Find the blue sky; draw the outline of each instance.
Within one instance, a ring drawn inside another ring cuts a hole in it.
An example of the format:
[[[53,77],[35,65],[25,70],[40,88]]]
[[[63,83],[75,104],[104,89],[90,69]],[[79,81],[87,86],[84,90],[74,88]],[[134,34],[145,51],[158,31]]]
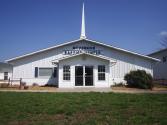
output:
[[[88,38],[129,50],[137,52],[143,54],[148,54],[161,48],[160,41],[163,36],[167,35],[167,0],[1,0],[0,1],[0,61],[31,52],[45,48],[65,42],[73,40],[78,39],[80,35],[82,2],[84,1],[85,5],[86,30],[86,34]]]

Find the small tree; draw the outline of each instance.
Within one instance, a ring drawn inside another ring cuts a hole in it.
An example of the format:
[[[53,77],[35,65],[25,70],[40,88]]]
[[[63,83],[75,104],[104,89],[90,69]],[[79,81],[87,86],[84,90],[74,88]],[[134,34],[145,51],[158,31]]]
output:
[[[144,89],[152,89],[153,85],[153,79],[151,75],[145,72],[147,71],[144,70],[139,70],[135,71],[130,71],[130,73],[128,73],[124,76],[124,80],[127,81],[128,86],[131,87],[139,88]]]

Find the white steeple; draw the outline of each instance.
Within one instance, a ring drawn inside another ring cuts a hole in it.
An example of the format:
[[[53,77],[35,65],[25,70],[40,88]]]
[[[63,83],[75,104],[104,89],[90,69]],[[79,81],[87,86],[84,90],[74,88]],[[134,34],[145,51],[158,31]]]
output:
[[[82,15],[82,19],[81,32],[80,39],[85,39],[86,38],[85,31],[85,19],[84,8],[84,4],[83,2]]]

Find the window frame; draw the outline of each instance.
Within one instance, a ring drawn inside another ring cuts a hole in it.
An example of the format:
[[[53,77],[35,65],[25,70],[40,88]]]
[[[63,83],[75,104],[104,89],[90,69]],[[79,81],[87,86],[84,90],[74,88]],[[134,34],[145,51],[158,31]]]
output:
[[[66,81],[70,81],[71,79],[71,69],[70,65],[64,65],[63,68],[63,80]],[[66,70],[68,69],[65,69],[65,67],[69,67],[68,68],[69,71]],[[66,76],[65,77],[65,75],[66,75]]]
[[[48,77],[53,78],[53,74],[54,70],[53,67],[38,67],[38,77],[36,78],[50,78]],[[40,76],[39,71],[41,69],[52,69],[52,74],[49,76]]]
[[[8,80],[9,78],[9,72],[4,72],[4,80]]]
[[[98,77],[98,81],[105,81],[106,79],[106,66],[104,65],[98,65]],[[104,78],[103,76],[99,76],[100,75],[104,75]],[[100,69],[99,70],[100,67],[104,67]],[[102,71],[99,71],[100,70]]]

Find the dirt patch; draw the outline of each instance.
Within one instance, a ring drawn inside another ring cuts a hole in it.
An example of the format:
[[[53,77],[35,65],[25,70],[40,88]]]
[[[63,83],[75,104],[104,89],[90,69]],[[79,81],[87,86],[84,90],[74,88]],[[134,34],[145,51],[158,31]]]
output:
[[[72,115],[69,119],[71,122],[70,124],[74,124],[81,123],[90,119],[93,117],[97,116],[95,115],[97,114],[95,109],[89,109],[89,110],[82,112],[78,112]]]
[[[155,87],[154,86],[153,91],[167,91],[167,88],[161,87]]]
[[[13,121],[8,124],[10,125],[28,125],[32,123],[28,120],[23,120],[25,121]]]
[[[121,87],[112,87],[112,91],[118,93],[152,93],[163,94],[167,94],[167,88],[161,87],[154,87],[152,90],[148,89],[141,89],[135,88]]]
[[[13,121],[9,122],[9,124],[7,125],[29,125],[35,123],[41,123],[43,122],[48,123],[46,122],[50,123],[54,123],[63,124],[67,123],[67,124],[71,125],[79,123],[81,123],[90,119],[95,116],[96,116],[96,112],[95,109],[90,109],[85,111],[79,112],[77,112],[71,115],[59,114],[51,115],[45,114],[41,114],[34,116],[31,117],[31,119],[26,119]]]
[[[41,86],[29,86],[28,90],[54,90],[54,91],[58,88],[54,87],[47,87],[43,86],[45,87]]]
[[[132,88],[124,86],[120,86],[122,87],[112,87],[112,90],[119,90],[132,91],[148,91],[150,89],[146,90],[148,89],[144,89]]]
[[[5,84],[0,84],[0,90],[19,90],[19,85],[11,85],[4,83]]]
[[[122,87],[112,87],[112,90],[121,90],[134,91],[149,91],[151,90],[149,89],[141,89],[135,88],[131,88],[124,86],[120,86]],[[153,89],[151,91],[167,91],[167,88],[165,87],[153,87]]]
[[[50,91],[54,91],[58,88],[54,87],[42,86],[27,86],[26,90],[38,90],[36,91],[41,90],[45,90],[48,91],[46,90]],[[20,90],[20,86],[18,85],[9,85],[7,86],[8,85],[1,87],[0,85],[0,90]],[[24,90],[23,88],[22,90]]]
[[[47,122],[48,120],[48,122],[61,121],[65,121],[65,115],[63,114],[50,115],[44,114],[38,114],[40,115],[32,116],[31,119],[25,119],[13,121],[9,122],[9,125],[29,125],[35,123]]]

